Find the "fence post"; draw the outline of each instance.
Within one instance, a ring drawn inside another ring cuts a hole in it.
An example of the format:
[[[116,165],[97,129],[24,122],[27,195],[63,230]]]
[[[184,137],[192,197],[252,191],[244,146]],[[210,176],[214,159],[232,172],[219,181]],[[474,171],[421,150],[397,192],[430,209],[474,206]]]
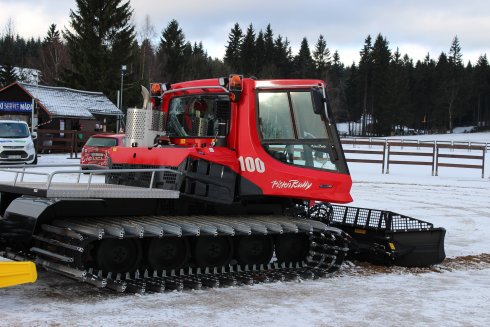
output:
[[[435,176],[438,176],[438,170],[439,154],[439,147],[436,141],[435,147],[436,155],[435,172]]]
[[[485,162],[485,147],[482,147],[482,178],[484,178],[484,174]]]
[[[78,154],[78,135],[76,135],[74,139],[74,155],[75,159],[77,158]],[[74,134],[76,134],[75,132]]]
[[[389,174],[389,170],[390,156],[390,147],[391,147],[390,143],[387,142],[387,152],[386,169],[386,174]],[[386,146],[385,144],[385,148],[386,150]]]
[[[70,149],[70,159],[74,158],[73,157],[74,144],[75,140],[75,134],[72,130],[71,137],[71,144],[72,142]]]
[[[387,141],[386,138],[383,146],[383,156],[382,161],[383,159],[382,168],[382,174],[384,174],[385,169],[385,165],[386,151]]]
[[[432,166],[432,176],[434,176],[434,174],[435,166],[434,168],[436,161],[436,151],[437,145],[435,141],[433,145],[433,149]]]

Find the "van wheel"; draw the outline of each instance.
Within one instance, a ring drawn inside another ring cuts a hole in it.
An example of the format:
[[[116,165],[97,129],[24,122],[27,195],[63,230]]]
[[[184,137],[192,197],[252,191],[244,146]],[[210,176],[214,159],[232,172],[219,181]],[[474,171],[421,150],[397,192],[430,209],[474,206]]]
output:
[[[30,164],[35,165],[36,165],[38,161],[37,153],[36,155],[35,153],[35,158],[33,162]]]

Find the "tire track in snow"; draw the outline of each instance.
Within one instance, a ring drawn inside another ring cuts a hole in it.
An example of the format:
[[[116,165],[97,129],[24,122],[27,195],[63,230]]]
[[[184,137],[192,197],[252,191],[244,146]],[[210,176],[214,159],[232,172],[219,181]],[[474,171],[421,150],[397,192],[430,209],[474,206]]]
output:
[[[351,262],[347,264],[350,266],[343,268],[339,275],[340,276],[369,276],[379,274],[418,274],[435,272],[440,273],[469,270],[478,270],[490,268],[490,253],[482,253],[477,255],[468,255],[451,258],[447,258],[440,264],[429,267],[419,268],[411,268],[395,266],[388,267],[375,265],[365,262]]]

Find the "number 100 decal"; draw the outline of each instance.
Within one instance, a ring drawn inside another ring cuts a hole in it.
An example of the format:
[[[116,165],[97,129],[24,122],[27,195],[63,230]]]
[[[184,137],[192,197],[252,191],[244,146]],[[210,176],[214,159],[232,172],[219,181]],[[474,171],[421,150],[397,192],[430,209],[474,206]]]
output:
[[[240,168],[242,171],[253,172],[264,173],[265,171],[265,165],[263,161],[259,158],[247,157],[239,156],[238,160],[240,164]]]

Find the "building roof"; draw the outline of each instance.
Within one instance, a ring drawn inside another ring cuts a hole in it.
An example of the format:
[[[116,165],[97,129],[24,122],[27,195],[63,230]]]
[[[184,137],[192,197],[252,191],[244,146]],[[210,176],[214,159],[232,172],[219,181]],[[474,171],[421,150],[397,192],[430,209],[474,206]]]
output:
[[[118,116],[124,114],[101,92],[94,92],[82,91],[61,87],[54,87],[30,84],[18,82],[18,84],[33,96],[49,113],[51,117],[75,117],[80,118],[93,119],[94,115],[101,115]]]

